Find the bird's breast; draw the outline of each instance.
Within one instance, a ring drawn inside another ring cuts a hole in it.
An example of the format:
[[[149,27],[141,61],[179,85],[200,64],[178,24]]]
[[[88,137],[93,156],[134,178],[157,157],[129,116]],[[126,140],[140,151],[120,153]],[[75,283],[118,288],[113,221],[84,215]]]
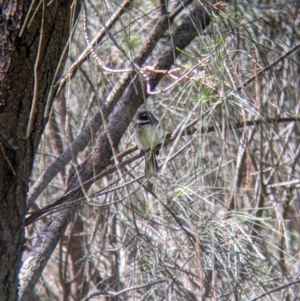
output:
[[[144,126],[139,129],[139,132],[137,136],[137,146],[141,149],[145,151],[153,148],[162,142],[164,135],[164,130],[163,130],[159,128],[154,128],[150,126]]]

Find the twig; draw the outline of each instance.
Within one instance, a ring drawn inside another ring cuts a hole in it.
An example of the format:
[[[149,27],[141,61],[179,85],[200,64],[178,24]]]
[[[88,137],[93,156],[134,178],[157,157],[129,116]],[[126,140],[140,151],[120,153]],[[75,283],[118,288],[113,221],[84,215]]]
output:
[[[150,78],[146,76],[148,75],[143,74],[146,80],[147,84],[147,93],[150,95],[154,95],[162,93],[172,88],[176,85],[182,80],[187,77],[188,73],[189,74],[199,66],[203,64],[205,68],[210,60],[207,58],[205,58],[184,74],[180,77],[176,79],[173,83],[166,87],[160,90],[156,91],[151,91]],[[144,71],[144,70],[156,72],[156,71],[153,67],[153,70],[149,69],[149,67],[146,68],[142,70]],[[163,70],[156,70],[159,72],[166,72]]]
[[[108,66],[105,61],[96,54],[94,47],[89,40],[88,32],[87,27],[86,7],[84,4],[83,13],[83,19],[84,35],[89,51],[92,55],[101,68],[102,68],[106,71],[114,73],[121,73],[134,71],[133,68],[119,69],[108,67]],[[87,0],[92,8],[96,16],[105,30],[116,47],[126,56],[126,55],[119,46],[110,32],[110,30],[106,25],[101,19],[95,7],[91,1]],[[129,59],[128,56],[127,59]]]
[[[90,294],[90,295],[83,299],[83,301],[85,301],[89,300],[89,299],[97,296],[104,295],[111,297],[115,297],[113,298],[120,296],[120,295],[128,292],[134,290],[136,290],[152,286],[160,283],[167,282],[169,283],[169,284],[168,288],[170,285],[170,281],[172,283],[169,279],[159,279],[161,280],[150,281],[149,283],[137,286],[133,286],[122,290],[118,292],[106,291],[98,292]]]
[[[278,287],[264,293],[260,294],[260,295],[253,298],[248,301],[254,301],[259,299],[274,292],[281,290],[287,287],[295,284],[300,283],[300,278],[299,280],[293,281]]]
[[[43,4],[42,11],[42,15],[41,26],[39,43],[37,52],[37,56],[34,68],[34,92],[33,97],[30,114],[29,120],[28,124],[26,137],[29,138],[30,135],[32,130],[35,117],[36,113],[38,100],[39,84],[39,72],[41,60],[41,55],[43,43],[44,32],[45,4],[45,0],[42,0]]]
[[[7,162],[14,176],[15,174],[16,176],[16,172],[11,162],[6,153],[4,145],[1,141],[0,144],[0,149],[3,155],[3,156]]]
[[[105,25],[105,29],[104,27],[89,44],[94,47],[102,40],[105,35],[107,30],[111,28],[112,28],[122,15],[126,12],[128,7],[132,4],[132,0],[126,0],[121,4],[119,8],[116,12],[109,20]],[[66,84],[68,80],[72,78],[75,74],[78,69],[87,58],[90,52],[90,47],[86,48],[82,53],[72,65],[69,69],[68,73],[61,79],[57,92],[57,94],[59,94]]]
[[[297,44],[283,55],[278,58],[270,64],[261,70],[256,74],[255,74],[247,80],[242,83],[237,89],[237,90],[241,90],[242,88],[246,86],[250,83],[258,76],[267,71],[277,64],[279,62],[284,59],[297,50],[300,46],[300,42]]]

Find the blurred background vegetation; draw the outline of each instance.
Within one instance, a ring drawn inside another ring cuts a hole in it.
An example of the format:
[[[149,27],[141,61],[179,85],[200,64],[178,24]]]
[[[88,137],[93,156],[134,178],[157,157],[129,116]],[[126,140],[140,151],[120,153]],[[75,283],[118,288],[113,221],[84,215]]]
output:
[[[172,137],[161,150],[158,159],[162,173],[145,182],[143,157],[139,156],[122,167],[122,177],[118,171],[109,171],[105,176],[97,178],[73,220],[68,227],[45,269],[32,296],[32,300],[80,300],[87,297],[94,300],[300,300],[299,283],[293,283],[298,280],[300,270],[299,235],[300,228],[299,163],[300,148],[299,143],[300,55],[300,4],[298,0],[253,1],[241,0],[218,4],[215,9],[209,11],[211,22],[182,52],[173,65],[174,72],[166,74],[149,96],[143,100]],[[106,102],[128,67],[132,68],[133,61],[161,15],[161,6],[164,1],[133,1],[98,43],[93,53],[80,66],[74,77],[66,81],[66,85],[55,101],[48,124],[41,141],[31,178],[32,185],[55,159],[59,157]],[[70,43],[65,74],[87,47],[87,39],[91,41],[121,6],[123,1],[89,1],[85,2]],[[57,174],[33,206],[46,207],[64,193],[69,175],[90,153],[99,132],[95,132],[88,146]],[[155,67],[157,56],[165,51],[172,34],[194,7],[202,3],[197,0],[185,5],[146,61],[144,66]],[[117,152],[129,150],[123,161],[136,155],[133,121],[123,136]],[[27,256],[45,222],[46,217],[27,227]],[[167,0],[167,10],[171,13],[181,2]],[[106,67],[116,70],[111,72],[98,63],[101,58]],[[122,292],[113,299],[107,292]],[[92,297],[94,292],[102,292],[102,296]],[[203,1],[206,8],[210,9],[209,2]]]

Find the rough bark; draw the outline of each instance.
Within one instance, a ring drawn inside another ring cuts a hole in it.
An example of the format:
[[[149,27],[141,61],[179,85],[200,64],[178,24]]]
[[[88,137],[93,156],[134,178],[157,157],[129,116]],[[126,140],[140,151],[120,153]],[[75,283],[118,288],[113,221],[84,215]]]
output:
[[[18,289],[18,274],[21,264],[21,260],[24,241],[23,220],[26,209],[25,203],[29,180],[35,154],[44,128],[48,118],[43,116],[50,84],[54,77],[63,50],[69,35],[70,17],[71,13],[70,8],[72,1],[54,1],[48,6],[42,2],[38,8],[34,5],[29,12],[30,0],[1,2],[2,18],[2,24],[0,30],[1,63],[0,86],[0,165],[0,264],[1,268],[0,279],[0,300],[16,300]],[[27,12],[32,20],[24,28],[22,35],[20,34]],[[30,112],[34,112],[32,116],[32,124],[31,131],[28,127]],[[33,105],[34,89],[36,97],[36,105]],[[34,4],[39,5],[39,1]]]

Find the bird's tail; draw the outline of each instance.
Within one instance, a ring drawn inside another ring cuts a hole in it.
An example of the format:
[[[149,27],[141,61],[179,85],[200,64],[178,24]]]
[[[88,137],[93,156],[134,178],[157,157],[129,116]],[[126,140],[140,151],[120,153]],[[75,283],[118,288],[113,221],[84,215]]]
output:
[[[158,166],[155,153],[156,152],[150,151],[145,155],[145,177],[148,179],[152,176],[156,174],[158,170]]]

